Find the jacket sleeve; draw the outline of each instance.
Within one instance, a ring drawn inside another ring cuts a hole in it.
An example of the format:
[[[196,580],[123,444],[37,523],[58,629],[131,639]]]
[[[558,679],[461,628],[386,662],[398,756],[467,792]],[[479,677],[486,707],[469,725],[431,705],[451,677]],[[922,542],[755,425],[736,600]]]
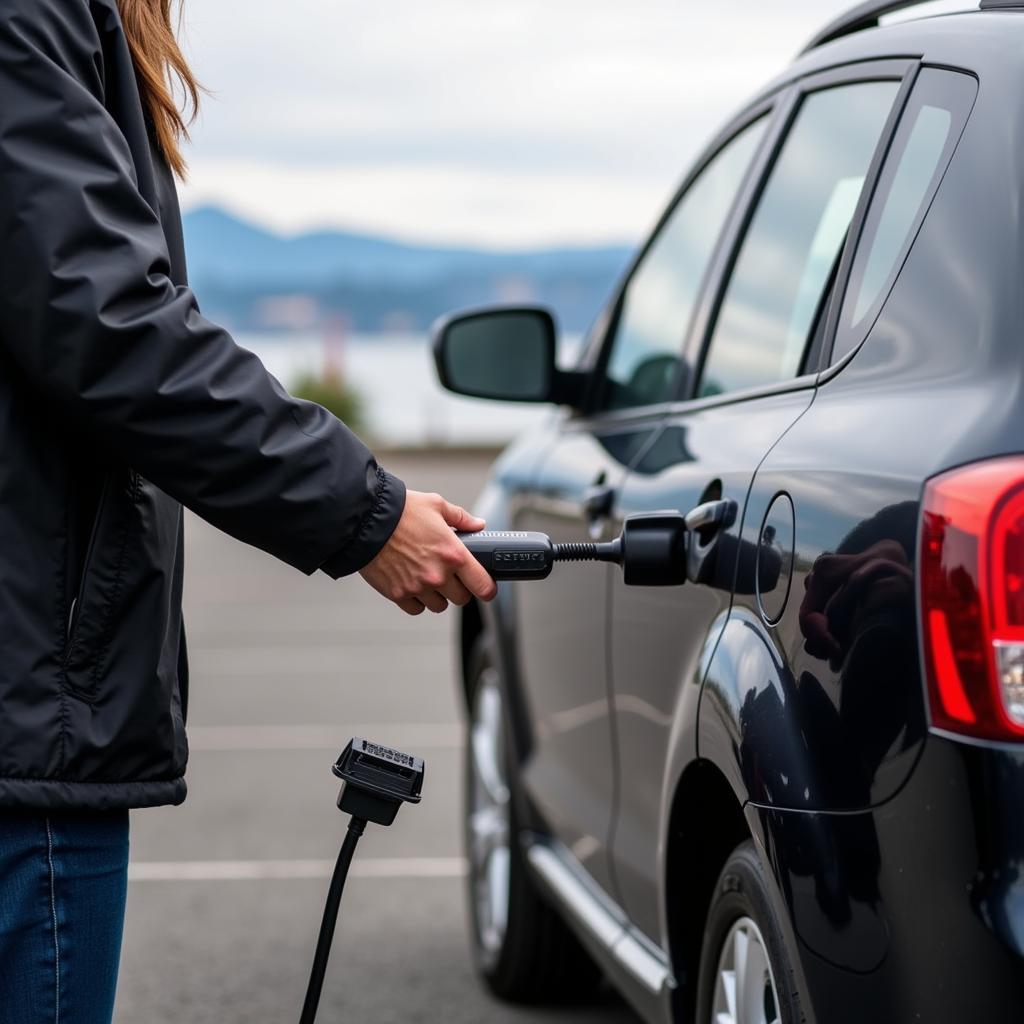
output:
[[[309,573],[321,567],[337,578],[367,564],[390,536],[404,508],[405,485],[378,467],[371,453],[342,423],[319,406],[291,398],[254,355],[237,345],[227,332],[200,316],[192,291],[172,283],[166,241],[157,216],[139,190],[127,141],[103,104],[103,46],[87,0],[0,0],[0,345],[32,386],[84,427],[116,457],[219,528]]]

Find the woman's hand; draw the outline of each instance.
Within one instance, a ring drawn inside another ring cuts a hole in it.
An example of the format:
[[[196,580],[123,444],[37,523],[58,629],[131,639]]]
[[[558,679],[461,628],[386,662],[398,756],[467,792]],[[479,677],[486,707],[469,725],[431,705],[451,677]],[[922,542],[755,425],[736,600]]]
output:
[[[410,615],[417,615],[427,608],[434,612],[443,612],[450,602],[460,606],[467,604],[473,596],[489,602],[495,595],[497,585],[454,534],[454,530],[474,532],[483,529],[485,523],[462,508],[448,502],[438,494],[428,494],[409,490],[404,511],[392,536],[371,562],[361,570],[361,576],[376,590]]]

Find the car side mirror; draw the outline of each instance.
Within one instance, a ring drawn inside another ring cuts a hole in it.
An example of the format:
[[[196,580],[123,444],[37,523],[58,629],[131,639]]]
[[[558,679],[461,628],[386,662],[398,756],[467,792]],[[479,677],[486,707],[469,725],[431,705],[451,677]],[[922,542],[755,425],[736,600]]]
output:
[[[432,344],[437,372],[441,383],[447,390],[466,396],[505,401],[541,403],[548,402],[576,404],[582,394],[583,374],[559,371],[556,366],[556,327],[552,313],[541,307],[495,307],[453,314],[438,321],[432,329]]]

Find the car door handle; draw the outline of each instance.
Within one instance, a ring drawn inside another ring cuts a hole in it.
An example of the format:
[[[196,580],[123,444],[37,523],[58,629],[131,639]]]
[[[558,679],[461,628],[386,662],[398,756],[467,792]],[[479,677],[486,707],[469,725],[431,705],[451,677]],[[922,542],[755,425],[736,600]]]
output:
[[[685,523],[689,532],[703,532],[706,537],[712,530],[716,533],[722,529],[727,529],[734,522],[737,509],[736,502],[730,499],[720,499],[706,502],[694,507],[685,517]]]
[[[737,511],[736,502],[730,499],[719,499],[700,504],[686,514],[685,521],[688,533],[687,556],[687,578],[696,583],[711,583],[715,581],[716,549],[723,533],[735,522]]]
[[[595,485],[586,489],[583,494],[582,501],[584,515],[588,522],[592,523],[596,521],[608,518],[611,514],[614,504],[616,493],[614,488],[608,485]]]

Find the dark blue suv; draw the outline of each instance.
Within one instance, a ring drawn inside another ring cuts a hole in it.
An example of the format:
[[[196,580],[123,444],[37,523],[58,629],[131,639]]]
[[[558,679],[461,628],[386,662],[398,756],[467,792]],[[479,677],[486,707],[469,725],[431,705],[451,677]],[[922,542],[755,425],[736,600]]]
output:
[[[612,538],[631,513],[699,509],[688,582],[675,588],[628,587],[610,565],[559,566],[545,583],[502,584],[493,606],[466,608],[460,632],[468,720],[466,825],[474,946],[482,976],[499,996],[526,1001],[585,993],[604,972],[647,1020],[716,1024],[956,1024],[1024,1021],[1024,9],[1024,4],[985,0],[978,11],[877,26],[881,16],[911,3],[866,3],[822,32],[786,72],[751,101],[709,145],[592,330],[575,369],[555,368],[553,321],[543,309],[495,309],[454,316],[437,329],[436,350],[443,381],[459,393],[558,405],[547,425],[514,443],[498,461],[477,507],[494,529],[541,530],[557,541]]]

